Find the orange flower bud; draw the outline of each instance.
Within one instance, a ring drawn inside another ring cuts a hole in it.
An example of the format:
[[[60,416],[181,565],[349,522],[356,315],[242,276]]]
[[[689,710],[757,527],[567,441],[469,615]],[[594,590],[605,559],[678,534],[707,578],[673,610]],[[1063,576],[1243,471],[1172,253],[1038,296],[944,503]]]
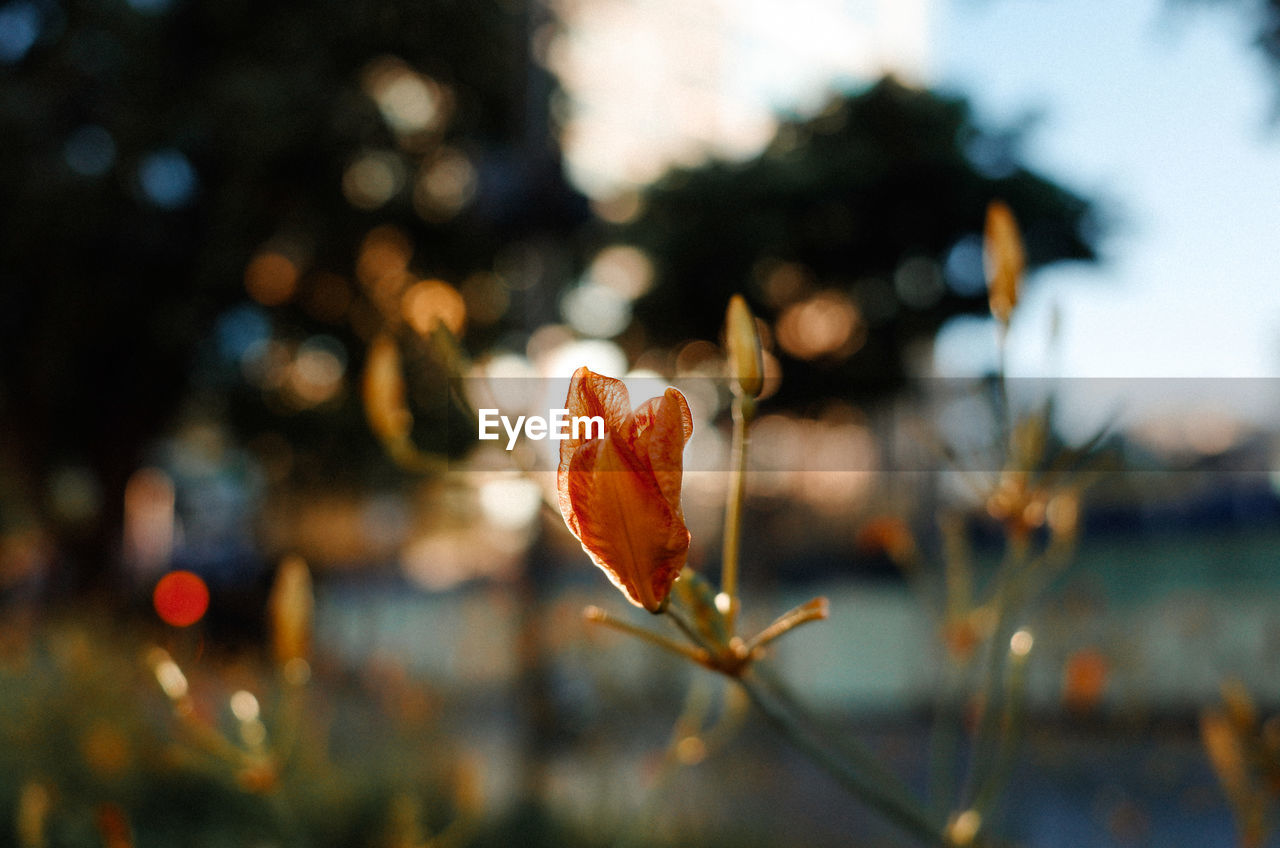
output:
[[[269,598],[269,611],[273,652],[278,662],[283,666],[296,659],[305,659],[308,655],[312,632],[312,622],[314,611],[314,597],[311,576],[305,561],[299,556],[292,555],[285,558],[280,565]]]
[[[692,433],[692,417],[684,396],[673,387],[632,411],[627,389],[621,381],[593,373],[584,366],[573,374],[566,402],[570,417],[598,417],[604,421],[604,433],[591,426],[561,442],[558,478],[559,505],[567,525],[591,558],[632,603],[655,613],[663,609],[672,586],[686,560],[690,539],[680,504],[684,447]]]
[[[1008,325],[1013,311],[1018,302],[1019,290],[1025,266],[1025,253],[1018,225],[1010,208],[1003,201],[995,200],[988,206],[984,237],[984,265],[988,284],[990,308],[992,313],[1001,323]]]
[[[401,369],[400,355],[393,338],[384,334],[375,338],[369,348],[363,380],[363,396],[365,409],[371,428],[384,443],[392,444],[407,439],[413,422],[412,416],[406,404],[406,385]]]
[[[758,397],[763,387],[763,365],[761,344],[755,318],[744,298],[738,293],[731,297],[726,313],[725,336],[728,353],[727,365],[733,393],[753,398]]]

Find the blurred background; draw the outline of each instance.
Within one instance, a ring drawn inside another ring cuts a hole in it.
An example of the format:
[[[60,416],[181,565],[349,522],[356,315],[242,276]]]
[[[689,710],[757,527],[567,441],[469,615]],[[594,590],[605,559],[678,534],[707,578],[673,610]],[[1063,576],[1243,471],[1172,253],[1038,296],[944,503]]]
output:
[[[949,685],[1004,548],[1019,538],[1070,540],[1074,552],[1016,621],[1036,637],[1027,667],[1027,736],[996,817],[998,833],[1031,846],[1265,844],[1237,835],[1270,818],[1280,760],[1280,727],[1262,722],[1280,703],[1280,320],[1275,233],[1280,171],[1280,5],[1273,0],[1016,2],[1001,0],[369,0],[259,4],[219,0],[2,0],[0,7],[0,743],[0,841],[34,845],[791,845],[904,844],[747,714],[721,682],[581,620],[586,603],[632,614],[562,525],[548,456],[476,442],[474,408],[535,406],[579,365],[633,381],[635,403],[673,382],[687,392],[696,417],[683,496],[695,570],[717,574],[730,427],[720,331],[728,296],[743,292],[762,321],[767,381],[753,442],[742,581],[746,620],[757,625],[818,592],[832,598],[832,619],[784,641],[774,663],[800,695],[924,792],[932,722],[970,703]],[[988,307],[981,232],[989,201],[1012,208],[1027,246],[1028,282],[1004,342]],[[1032,431],[1041,488],[1019,489],[1011,519],[1005,445]],[[968,607],[954,595],[959,561],[976,589]]]

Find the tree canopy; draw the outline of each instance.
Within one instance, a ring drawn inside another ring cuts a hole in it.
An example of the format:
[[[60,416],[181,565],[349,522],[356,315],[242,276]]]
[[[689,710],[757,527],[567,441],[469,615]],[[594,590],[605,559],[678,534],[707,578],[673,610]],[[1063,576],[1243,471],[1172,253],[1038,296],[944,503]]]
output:
[[[559,239],[586,217],[585,202],[564,182],[548,116],[552,79],[529,58],[530,32],[540,24],[538,4],[444,0],[253,3],[212,0],[79,0],[62,4],[25,0],[5,6],[0,51],[0,130],[6,153],[0,165],[0,433],[7,486],[22,494],[6,500],[11,523],[20,505],[42,511],[49,476],[60,467],[83,468],[96,483],[102,512],[80,529],[99,557],[110,550],[103,529],[118,526],[122,486],[148,443],[193,392],[235,399],[241,365],[212,350],[290,334],[293,354],[308,335],[320,332],[355,374],[370,327],[371,295],[356,266],[363,248],[396,245],[407,271],[457,287],[470,272],[492,268],[495,254],[513,244]],[[368,433],[347,451],[377,451]]]
[[[652,254],[659,279],[652,292],[637,304],[637,313],[654,341],[671,344],[687,338],[715,338],[729,295],[743,290],[757,312],[771,323],[784,376],[779,401],[801,403],[821,397],[895,388],[907,375],[911,348],[928,339],[950,315],[986,310],[980,235],[988,202],[998,197],[1015,210],[1026,240],[1029,266],[1094,258],[1093,208],[1086,199],[1019,163],[1016,134],[979,127],[965,100],[910,88],[888,78],[864,91],[835,98],[819,116],[782,122],[773,143],[759,156],[743,163],[714,162],[699,168],[673,172],[643,195],[640,214],[614,234]]]

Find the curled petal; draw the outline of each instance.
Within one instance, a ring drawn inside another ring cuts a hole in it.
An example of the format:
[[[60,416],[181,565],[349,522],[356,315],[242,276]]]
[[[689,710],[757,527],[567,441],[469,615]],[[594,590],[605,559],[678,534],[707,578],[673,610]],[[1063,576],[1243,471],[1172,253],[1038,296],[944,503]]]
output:
[[[648,400],[635,412],[635,450],[638,457],[648,463],[660,490],[676,513],[682,514],[680,502],[683,472],[683,448],[692,434],[692,416],[684,396],[675,388],[668,388],[662,397]]]
[[[580,368],[573,377],[566,405],[572,416],[600,415],[606,423],[604,437],[563,440],[557,481],[560,507],[566,523],[589,555],[631,602],[653,612],[660,611],[686,559],[690,538],[680,507],[683,447],[692,432],[692,419],[684,398],[676,389],[668,389],[662,397],[651,399],[633,414],[627,390],[621,382]]]

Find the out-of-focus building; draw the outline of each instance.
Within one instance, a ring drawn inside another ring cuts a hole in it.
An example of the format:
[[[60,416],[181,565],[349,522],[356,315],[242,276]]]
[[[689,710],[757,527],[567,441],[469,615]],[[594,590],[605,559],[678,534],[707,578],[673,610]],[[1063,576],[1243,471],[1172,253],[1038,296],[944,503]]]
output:
[[[753,0],[553,0],[565,30],[547,45],[546,62],[561,80],[570,100],[563,123],[564,147],[573,179],[590,194],[602,196],[635,188],[653,180],[673,165],[696,165],[709,156],[743,158],[754,154],[772,137],[776,112],[817,110],[833,87],[865,82],[890,74],[906,82],[922,81],[928,72],[930,0],[798,0],[789,4]]]

